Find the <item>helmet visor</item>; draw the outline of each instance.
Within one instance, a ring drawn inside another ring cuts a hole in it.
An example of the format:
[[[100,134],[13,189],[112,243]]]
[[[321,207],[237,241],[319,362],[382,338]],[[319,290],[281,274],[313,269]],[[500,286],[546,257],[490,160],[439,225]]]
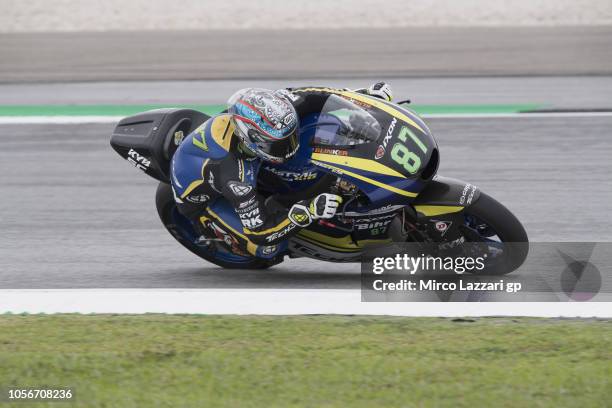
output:
[[[286,160],[293,156],[297,151],[299,147],[299,137],[297,132],[297,128],[290,134],[281,138],[277,138],[268,134],[251,121],[236,114],[234,118],[236,126],[236,130],[241,134],[241,139],[247,143],[249,148],[259,154],[265,159],[273,161],[281,162]]]
[[[266,155],[278,161],[284,161],[292,157],[297,151],[299,147],[299,141],[297,133],[297,129],[288,136],[279,140],[271,140],[262,136],[261,133],[253,129],[249,129],[251,137],[250,139],[254,141],[260,151]]]

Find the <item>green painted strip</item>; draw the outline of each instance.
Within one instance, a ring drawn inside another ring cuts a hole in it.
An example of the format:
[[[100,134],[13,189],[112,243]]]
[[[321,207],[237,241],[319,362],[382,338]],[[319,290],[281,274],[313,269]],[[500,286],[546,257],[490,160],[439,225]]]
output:
[[[189,108],[201,111],[208,114],[215,114],[226,108],[226,105],[188,105],[174,104],[172,105],[6,105],[0,106],[0,116],[127,116],[148,110],[168,107],[185,108]]]
[[[0,116],[117,116],[127,116],[148,110],[168,107],[189,108],[201,111],[209,115],[217,113],[224,109],[226,105],[153,105],[148,105],[0,105]],[[510,105],[406,105],[419,114],[487,114],[514,113],[536,109],[541,105],[529,104],[514,104]]]
[[[481,105],[403,105],[420,114],[493,114],[516,113],[540,108],[542,105],[532,104],[503,104]]]

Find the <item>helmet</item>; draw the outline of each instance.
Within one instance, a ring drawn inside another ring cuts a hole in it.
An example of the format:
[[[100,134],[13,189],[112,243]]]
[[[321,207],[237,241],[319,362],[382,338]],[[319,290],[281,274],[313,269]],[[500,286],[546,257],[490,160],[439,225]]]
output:
[[[257,88],[245,88],[235,93],[228,101],[229,107],[228,111],[232,116],[231,120],[235,126],[235,132],[240,138],[247,149],[257,156],[266,161],[281,163],[288,159],[295,154],[299,147],[298,126],[297,114],[294,107],[281,91],[274,91]]]

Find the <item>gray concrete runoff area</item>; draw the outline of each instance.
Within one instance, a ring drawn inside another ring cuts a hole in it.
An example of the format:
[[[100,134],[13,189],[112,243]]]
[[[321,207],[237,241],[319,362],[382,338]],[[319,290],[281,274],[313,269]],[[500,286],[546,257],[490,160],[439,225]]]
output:
[[[273,30],[242,30],[51,33],[3,33],[0,37],[0,83],[95,81],[124,81],[228,79],[264,80],[271,79],[330,78],[343,79],[375,76],[381,78],[429,77],[538,76],[608,76],[612,74],[612,26],[580,27],[420,27],[328,30],[322,29],[277,31]]]

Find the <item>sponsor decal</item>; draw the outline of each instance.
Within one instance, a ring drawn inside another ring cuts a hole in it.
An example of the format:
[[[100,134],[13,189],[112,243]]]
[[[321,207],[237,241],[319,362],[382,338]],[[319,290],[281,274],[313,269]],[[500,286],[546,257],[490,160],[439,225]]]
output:
[[[346,150],[338,149],[322,148],[318,147],[314,149],[315,154],[316,153],[327,154],[333,155],[344,156],[348,156],[348,151]]]
[[[285,158],[289,158],[293,156],[299,149],[300,145],[298,143],[297,146],[294,148],[295,149],[285,155]]]
[[[455,240],[439,244],[439,248],[443,250],[450,249],[451,249],[458,246],[463,244],[465,241],[465,237],[461,237]]]
[[[351,98],[352,97],[340,96],[352,103],[356,105],[367,109],[372,107],[371,105],[363,101]]]
[[[394,117],[388,128],[385,136],[382,142],[378,147],[375,156],[375,160],[379,160],[380,159],[385,155],[387,146],[393,135],[394,129],[397,122],[397,119]]]
[[[310,218],[306,213],[302,212],[291,212],[293,213],[289,214],[289,218],[296,224],[300,226],[305,226],[309,224],[310,220]]]
[[[243,211],[238,214],[240,219],[242,223],[245,228],[252,229],[257,228],[263,225],[264,223],[261,217],[260,209],[257,207],[249,211]]]
[[[462,191],[462,193],[459,199],[459,203],[462,205],[468,205],[472,203],[475,194],[477,190],[477,187],[467,182]]]
[[[128,153],[127,161],[131,163],[135,167],[145,172],[148,170],[151,163],[150,159],[147,158],[141,155],[132,148]]]
[[[273,253],[277,251],[278,247],[278,245],[274,245],[270,246],[264,246],[262,249],[262,254],[267,255],[273,254]]]
[[[390,224],[395,216],[395,214],[390,214],[384,216],[372,217],[360,218],[354,221],[354,227],[358,230],[371,230],[385,228]]]
[[[320,161],[312,160],[312,162],[316,164],[316,165],[327,169],[334,174],[343,175],[342,171],[330,165]]]
[[[311,217],[308,212],[307,208],[302,205],[297,204],[292,206],[288,214],[290,221],[302,227],[309,225],[311,221]]]
[[[281,238],[290,232],[297,227],[297,225],[292,223],[289,223],[285,228],[266,237],[267,242],[271,242],[279,238]]]
[[[265,166],[264,169],[268,171],[273,173],[285,181],[299,181],[312,180],[317,177],[317,172],[315,171],[294,172],[292,171],[278,169],[274,167],[270,166]]]
[[[186,201],[196,204],[202,204],[207,202],[210,198],[210,196],[206,194],[201,194],[197,195],[190,195],[185,198]]]
[[[287,126],[291,125],[295,120],[295,116],[293,113],[289,113],[282,119],[282,123]]]
[[[378,160],[384,156],[385,152],[385,148],[381,145],[379,145],[376,151],[375,158],[375,160]]]
[[[430,220],[435,223],[434,224],[435,229],[442,235],[440,236],[444,236],[450,228],[452,224],[452,222],[450,221],[446,221]]]
[[[197,129],[197,133],[201,136],[201,141],[196,138],[195,135],[192,138],[192,143],[196,146],[200,148],[205,151],[206,151],[210,150],[207,144],[204,127],[201,127]]]
[[[244,196],[251,192],[254,188],[250,185],[245,184],[237,182],[230,182],[229,181],[228,186],[235,196]]]
[[[239,209],[245,209],[245,210],[252,205],[255,204],[256,198],[257,197],[252,197],[252,198],[246,201],[239,204]]]

